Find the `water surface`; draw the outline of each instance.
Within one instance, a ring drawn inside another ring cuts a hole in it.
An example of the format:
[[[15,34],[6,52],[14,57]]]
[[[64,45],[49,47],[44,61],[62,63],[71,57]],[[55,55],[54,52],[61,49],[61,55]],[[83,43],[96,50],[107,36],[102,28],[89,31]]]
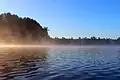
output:
[[[84,46],[64,47],[60,46],[62,47],[57,47],[37,48],[14,48],[5,49],[1,48],[0,51],[0,80],[119,80],[120,78],[120,47],[118,46]]]

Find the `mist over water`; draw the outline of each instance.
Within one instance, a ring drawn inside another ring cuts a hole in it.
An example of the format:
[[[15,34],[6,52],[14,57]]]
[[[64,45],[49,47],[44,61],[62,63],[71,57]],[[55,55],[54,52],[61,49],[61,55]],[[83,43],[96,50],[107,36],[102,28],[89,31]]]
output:
[[[0,80],[91,80],[119,80],[120,78],[120,46],[55,46],[44,47],[30,48],[0,48]]]

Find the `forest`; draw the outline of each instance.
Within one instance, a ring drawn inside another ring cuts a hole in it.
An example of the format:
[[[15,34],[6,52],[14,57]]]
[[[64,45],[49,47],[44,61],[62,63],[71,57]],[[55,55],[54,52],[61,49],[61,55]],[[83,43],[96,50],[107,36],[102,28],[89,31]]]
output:
[[[20,43],[19,44],[38,43],[44,39],[49,38],[48,32],[48,28],[46,27],[41,26],[37,21],[28,17],[18,17],[17,15],[9,13],[3,13],[1,14],[0,15],[0,43],[12,43],[16,44]]]
[[[69,45],[119,45],[120,43],[120,37],[116,39],[106,38],[102,38],[98,37],[98,38],[93,36],[93,37],[88,38],[86,37],[82,38],[80,37],[76,39],[72,38],[74,37],[68,38],[63,37],[61,38],[55,37],[52,41],[52,42],[60,45],[60,44]]]
[[[48,27],[45,27],[41,25],[35,20],[28,17],[20,17],[15,14],[11,14],[9,11],[8,13],[4,13],[0,14],[0,43],[5,43],[9,44],[7,43],[20,44],[47,44],[51,45],[49,44],[70,45],[119,45],[120,43],[120,37],[116,38],[118,39],[103,38],[97,37],[99,38],[94,37],[94,36],[90,38],[85,37],[85,38],[78,37],[80,38],[76,39],[72,38],[74,37],[68,38],[63,37],[61,38],[56,37],[54,38],[50,37],[48,33]]]

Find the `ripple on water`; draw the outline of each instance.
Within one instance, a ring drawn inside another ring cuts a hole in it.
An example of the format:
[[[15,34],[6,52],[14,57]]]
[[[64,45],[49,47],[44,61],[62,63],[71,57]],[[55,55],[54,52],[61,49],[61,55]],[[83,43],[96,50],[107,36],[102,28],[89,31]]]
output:
[[[0,80],[119,80],[120,78],[120,58],[119,60],[120,55],[119,50],[120,48],[116,47],[112,48],[107,46],[107,48],[105,47],[86,47],[79,48],[81,47],[69,48],[53,48],[45,49],[47,48],[33,49],[17,49],[5,50],[5,51],[0,49],[1,50],[0,57]]]

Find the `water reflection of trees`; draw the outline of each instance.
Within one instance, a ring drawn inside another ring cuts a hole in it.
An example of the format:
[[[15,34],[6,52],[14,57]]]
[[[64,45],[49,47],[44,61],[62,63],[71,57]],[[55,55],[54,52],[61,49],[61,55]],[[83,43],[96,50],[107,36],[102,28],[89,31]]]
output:
[[[23,76],[24,74],[24,77],[30,77],[35,75],[40,72],[37,69],[41,68],[42,69],[46,63],[47,55],[47,50],[44,48],[40,48],[42,49],[16,49],[2,50],[2,52],[0,52],[0,58],[1,62],[0,63],[0,80],[3,80],[1,79],[6,80],[11,79],[17,76]]]

